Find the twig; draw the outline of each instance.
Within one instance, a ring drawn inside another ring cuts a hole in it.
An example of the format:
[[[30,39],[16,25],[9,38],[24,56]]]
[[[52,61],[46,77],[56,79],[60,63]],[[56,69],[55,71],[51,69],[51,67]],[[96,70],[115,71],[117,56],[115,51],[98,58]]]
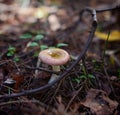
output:
[[[9,62],[13,61],[11,60],[2,60],[2,62],[0,62],[0,66],[1,66],[8,63]]]
[[[104,62],[105,60],[104,61],[105,57],[105,53],[108,45],[108,40],[110,35],[110,31],[109,30],[107,38],[105,42],[105,47],[103,53],[103,58],[102,56],[103,60]]]
[[[106,75],[106,77],[108,81],[109,84],[114,96],[116,97],[116,96],[113,86],[112,88],[112,84],[111,84],[109,76],[105,67],[104,65],[103,67],[104,71]]]
[[[79,93],[83,87],[82,85],[75,93],[74,95],[69,102],[66,108],[65,107],[65,111],[67,111],[70,105],[73,101],[75,98]]]
[[[38,70],[47,72],[52,73],[59,74],[61,72],[55,72],[55,71],[44,68],[40,67],[34,67],[26,66],[22,67],[24,66],[19,66],[19,68],[23,68],[27,69]]]
[[[107,11],[120,10],[120,4],[116,5],[117,6],[114,5],[109,7],[105,9],[96,9],[96,12],[99,13]]]
[[[34,103],[46,106],[47,105],[45,105],[39,101],[35,100],[25,100],[21,99],[21,100],[12,101],[4,102],[0,103],[0,106],[3,106],[11,104],[20,103]]]
[[[50,102],[49,103],[51,104],[53,100],[59,89],[63,81],[61,80],[58,85],[57,88],[56,88],[54,93],[52,97],[51,98]],[[49,109],[49,105],[47,109],[48,110]]]

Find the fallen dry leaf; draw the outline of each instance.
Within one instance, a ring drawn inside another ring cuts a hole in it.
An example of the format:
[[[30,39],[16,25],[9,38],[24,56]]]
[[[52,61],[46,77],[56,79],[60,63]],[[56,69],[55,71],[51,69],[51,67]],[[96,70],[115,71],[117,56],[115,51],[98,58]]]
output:
[[[81,104],[89,108],[91,109],[89,110],[93,111],[91,112],[96,114],[99,115],[109,115],[113,113],[115,109],[116,111],[118,104],[117,102],[112,100],[107,96],[106,92],[102,91],[103,90],[94,89],[90,89],[86,97],[86,98],[85,102],[82,102]]]

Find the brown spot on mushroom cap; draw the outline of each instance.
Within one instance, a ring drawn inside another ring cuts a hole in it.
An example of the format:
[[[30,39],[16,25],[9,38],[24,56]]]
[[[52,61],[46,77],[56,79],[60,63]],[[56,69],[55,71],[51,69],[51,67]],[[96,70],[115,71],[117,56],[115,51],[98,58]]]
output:
[[[44,50],[39,53],[39,57],[41,61],[49,65],[63,65],[63,64],[67,63],[70,58],[69,54],[64,50],[63,49],[55,48],[52,48]]]

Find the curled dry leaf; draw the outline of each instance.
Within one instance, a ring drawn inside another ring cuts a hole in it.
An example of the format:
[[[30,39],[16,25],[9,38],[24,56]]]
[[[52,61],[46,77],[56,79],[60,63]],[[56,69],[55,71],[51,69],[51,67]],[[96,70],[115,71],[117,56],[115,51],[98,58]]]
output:
[[[117,102],[112,100],[107,96],[106,92],[105,92],[101,90],[94,89],[90,89],[86,97],[86,98],[85,102],[82,102],[81,104],[89,108],[91,109],[89,110],[93,111],[91,112],[96,114],[99,115],[109,115],[113,113],[117,108],[118,104]]]

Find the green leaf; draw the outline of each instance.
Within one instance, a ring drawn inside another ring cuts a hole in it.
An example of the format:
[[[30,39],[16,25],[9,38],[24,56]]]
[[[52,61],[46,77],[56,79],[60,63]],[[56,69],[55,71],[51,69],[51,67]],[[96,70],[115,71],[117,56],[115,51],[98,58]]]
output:
[[[9,52],[7,54],[8,57],[13,56],[13,53]]]
[[[16,48],[12,46],[9,46],[8,51],[12,51],[15,52],[16,50]]]
[[[35,36],[35,40],[41,40],[45,37],[41,34],[39,34]]]
[[[96,63],[96,60],[94,59],[91,61],[94,63]]]
[[[95,79],[95,76],[91,74],[88,74],[88,77],[88,78],[93,79]],[[87,77],[86,75],[81,75],[80,78],[82,79],[86,79]]]
[[[68,44],[62,43],[58,43],[57,46],[58,47],[68,46]]]
[[[38,57],[39,53],[40,52],[34,52],[34,56],[33,54],[34,57]]]
[[[42,50],[47,49],[49,47],[46,45],[41,45],[40,48]]]
[[[7,54],[7,56],[13,56],[15,54],[16,48],[12,46],[9,46]]]
[[[76,78],[75,81],[78,83],[80,83],[81,80]]]
[[[88,78],[93,79],[95,79],[95,76],[91,74],[88,74]]]
[[[22,34],[24,35],[20,36],[21,39],[25,39],[32,38],[32,35],[29,33],[25,33],[27,34]]]
[[[81,75],[80,78],[81,79],[85,79],[88,78],[84,75]]]
[[[72,81],[75,82],[80,83],[81,79],[77,78],[73,78]]]
[[[15,57],[13,60],[16,62],[19,62],[20,60],[20,58],[19,57]]]
[[[32,47],[34,47],[40,45],[36,42],[32,42],[27,46]]]

